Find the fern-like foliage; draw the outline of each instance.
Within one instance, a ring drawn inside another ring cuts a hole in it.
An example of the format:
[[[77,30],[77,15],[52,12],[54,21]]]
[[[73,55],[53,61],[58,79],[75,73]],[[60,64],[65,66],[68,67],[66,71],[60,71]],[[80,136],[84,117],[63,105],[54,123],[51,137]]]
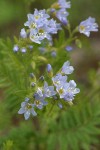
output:
[[[54,149],[63,150],[77,150],[79,149],[90,150],[92,145],[93,145],[100,142],[99,141],[98,135],[100,135],[100,127],[99,129],[100,121],[100,106],[99,97],[97,98],[96,96],[96,100],[94,97],[92,101],[86,100],[79,105],[68,109],[67,112],[61,112],[57,120],[56,121],[52,121],[49,125],[49,132],[47,142],[48,147],[47,150],[56,150]]]
[[[15,108],[12,110],[16,110],[16,109],[18,105],[21,101],[20,100],[21,96],[22,98],[24,93],[25,95],[26,91],[26,88],[25,83],[26,77],[24,80],[23,78],[23,74],[25,77],[25,69],[23,65],[18,60],[15,56],[15,55],[12,50],[12,44],[10,40],[8,38],[7,42],[6,42],[2,40],[0,40],[0,87],[6,89],[4,90],[5,92],[5,96],[6,102],[8,106],[9,109]]]
[[[99,141],[100,129],[99,127],[100,123],[100,105],[99,100],[96,96],[96,100],[94,97],[91,102],[91,100],[87,99],[75,106],[68,108],[66,112],[62,110],[57,115],[50,118],[44,116],[43,118],[39,117],[39,118],[33,120],[33,126],[31,122],[25,123],[24,121],[19,127],[11,129],[8,135],[4,137],[0,138],[0,141],[4,142],[10,139],[12,140],[15,148],[15,150],[19,149],[19,150],[23,149],[27,150],[28,149],[30,150],[38,148],[38,150],[57,150],[55,149],[62,150],[78,150],[82,149],[85,150],[89,150],[93,148],[91,147],[95,147],[95,144],[99,145]],[[21,139],[24,142],[20,143]]]

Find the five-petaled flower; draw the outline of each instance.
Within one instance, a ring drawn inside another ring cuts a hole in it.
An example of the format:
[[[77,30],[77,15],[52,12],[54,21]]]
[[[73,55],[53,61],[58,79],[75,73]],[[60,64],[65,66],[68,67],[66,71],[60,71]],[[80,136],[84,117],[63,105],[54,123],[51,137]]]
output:
[[[79,26],[79,32],[85,34],[88,38],[90,35],[91,30],[92,31],[97,32],[98,30],[98,25],[99,24],[95,23],[95,18],[90,17],[84,21],[81,22]]]
[[[30,103],[29,102],[30,99],[29,98],[25,98],[25,101],[21,103],[21,107],[18,112],[18,114],[24,114],[25,120],[29,119],[30,115],[32,114],[34,116],[38,115],[37,114],[34,110],[34,105]]]

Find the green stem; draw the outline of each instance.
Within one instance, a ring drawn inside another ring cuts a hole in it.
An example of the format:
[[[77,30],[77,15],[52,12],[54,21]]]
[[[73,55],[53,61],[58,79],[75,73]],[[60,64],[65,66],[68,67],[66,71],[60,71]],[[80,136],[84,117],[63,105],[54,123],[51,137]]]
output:
[[[50,115],[54,107],[55,103],[53,103],[47,115],[47,116],[51,116]]]

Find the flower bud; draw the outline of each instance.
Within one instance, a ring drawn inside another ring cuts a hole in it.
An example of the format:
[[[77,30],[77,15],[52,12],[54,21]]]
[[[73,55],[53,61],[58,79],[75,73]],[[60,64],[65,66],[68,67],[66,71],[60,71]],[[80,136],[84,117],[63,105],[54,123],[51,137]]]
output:
[[[65,47],[65,50],[68,51],[72,51],[74,49],[69,45]]]
[[[30,73],[30,77],[33,78],[35,77],[33,73]]]
[[[52,57],[56,57],[56,55],[57,55],[55,51],[52,51],[51,54]]]
[[[26,53],[26,48],[23,47],[21,50],[22,53]]]
[[[50,64],[47,64],[47,68],[46,69],[49,77],[52,77],[53,76],[53,72],[52,68]]]
[[[14,52],[18,52],[19,48],[18,45],[14,45],[13,50]]]
[[[31,87],[34,87],[36,84],[37,83],[31,82]]]
[[[44,76],[42,76],[38,79],[41,81],[44,81]]]
[[[20,34],[21,38],[27,38],[27,34],[24,28],[22,29],[21,30]]]

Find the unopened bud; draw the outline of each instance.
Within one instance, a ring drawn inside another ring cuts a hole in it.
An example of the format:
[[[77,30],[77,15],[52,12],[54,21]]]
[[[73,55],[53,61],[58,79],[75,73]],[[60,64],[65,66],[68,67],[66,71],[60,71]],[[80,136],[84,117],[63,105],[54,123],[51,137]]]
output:
[[[33,87],[37,84],[33,82],[31,84],[32,88]]]
[[[39,80],[44,81],[44,76],[41,76],[39,79]]]
[[[14,45],[13,50],[14,52],[18,52],[19,48],[18,45]]]
[[[53,72],[52,68],[50,64],[48,64],[46,69],[49,77],[52,77],[53,76]]]
[[[32,73],[30,73],[30,77],[33,78],[34,78],[34,74]]]

